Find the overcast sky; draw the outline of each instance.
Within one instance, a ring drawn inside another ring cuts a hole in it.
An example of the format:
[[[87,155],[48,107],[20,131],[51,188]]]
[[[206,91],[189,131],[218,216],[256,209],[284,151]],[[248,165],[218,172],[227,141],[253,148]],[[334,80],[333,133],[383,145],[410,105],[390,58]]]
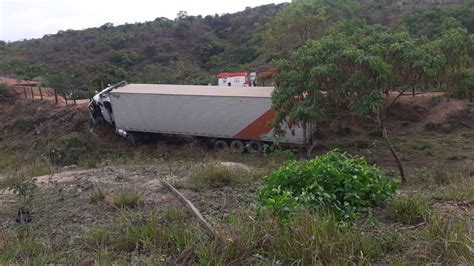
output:
[[[0,0],[0,40],[11,41],[34,38],[39,38],[46,34],[57,33],[58,30],[81,29],[100,26],[108,22],[112,22],[116,25],[127,23],[150,21],[158,17],[165,17],[174,19],[179,11],[186,11],[191,15],[210,15],[236,12],[244,10],[247,6],[253,7],[265,4],[289,2],[291,0],[238,0],[232,1],[222,0],[129,0]]]

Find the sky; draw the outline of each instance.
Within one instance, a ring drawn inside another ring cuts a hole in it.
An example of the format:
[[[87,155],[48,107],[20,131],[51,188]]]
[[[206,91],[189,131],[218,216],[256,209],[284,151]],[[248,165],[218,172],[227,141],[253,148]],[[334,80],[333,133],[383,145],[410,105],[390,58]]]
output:
[[[158,17],[165,17],[174,19],[179,11],[187,11],[189,15],[210,15],[239,12],[248,7],[253,7],[266,4],[289,2],[291,0],[238,0],[234,1],[222,0],[128,0],[0,0],[0,40],[9,41],[15,41],[25,39],[40,38],[47,34],[53,34],[61,30],[73,29],[78,30],[93,27],[97,27],[109,22],[115,25],[138,22],[151,21]]]

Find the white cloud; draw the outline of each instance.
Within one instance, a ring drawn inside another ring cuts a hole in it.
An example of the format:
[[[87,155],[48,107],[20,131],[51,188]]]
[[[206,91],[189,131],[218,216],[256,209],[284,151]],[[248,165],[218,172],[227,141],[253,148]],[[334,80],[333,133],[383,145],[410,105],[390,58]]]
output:
[[[179,11],[185,10],[191,15],[207,15],[231,13],[243,10],[248,6],[254,7],[265,4],[275,3],[290,2],[290,0],[244,0],[234,1],[212,0],[174,0],[170,1],[136,0],[125,1],[121,0],[22,0],[15,1],[10,0],[0,0],[0,40],[16,41],[15,40],[43,37],[43,35],[55,33],[59,30],[74,29],[81,29],[100,26],[110,21],[116,25],[127,23],[150,21],[158,17],[174,18]]]

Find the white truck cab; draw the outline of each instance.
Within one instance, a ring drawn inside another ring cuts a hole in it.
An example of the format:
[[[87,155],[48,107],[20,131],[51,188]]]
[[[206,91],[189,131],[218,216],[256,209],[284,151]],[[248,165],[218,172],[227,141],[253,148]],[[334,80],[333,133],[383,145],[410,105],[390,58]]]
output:
[[[102,119],[111,127],[115,130],[115,122],[112,105],[110,99],[110,92],[119,87],[127,85],[126,81],[123,81],[115,85],[111,86],[96,94],[92,99],[91,103],[89,104],[89,108],[91,116],[92,122],[95,124],[98,120]]]

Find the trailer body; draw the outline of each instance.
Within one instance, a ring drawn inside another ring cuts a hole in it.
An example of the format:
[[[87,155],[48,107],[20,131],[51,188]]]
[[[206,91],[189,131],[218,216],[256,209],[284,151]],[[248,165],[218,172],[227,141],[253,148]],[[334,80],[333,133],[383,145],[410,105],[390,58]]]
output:
[[[219,86],[194,86],[172,85],[136,84],[129,84],[109,90],[100,97],[103,103],[101,108],[102,116],[118,130],[130,132],[156,133],[182,135],[220,139],[232,139],[254,141],[275,141],[274,129],[269,124],[276,114],[272,110],[271,94],[274,88],[268,87],[236,88]],[[300,126],[289,127],[285,122],[282,127],[286,133],[278,138],[278,142],[292,144],[304,144],[307,132]]]

